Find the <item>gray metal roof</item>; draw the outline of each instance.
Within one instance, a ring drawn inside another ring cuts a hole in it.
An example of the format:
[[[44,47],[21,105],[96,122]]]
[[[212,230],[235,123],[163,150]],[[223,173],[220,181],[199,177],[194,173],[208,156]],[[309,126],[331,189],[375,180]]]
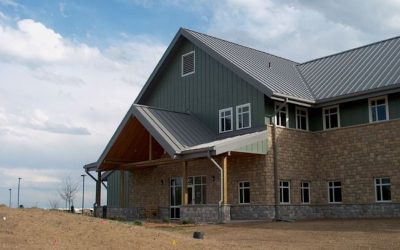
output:
[[[305,79],[316,100],[327,100],[333,98],[385,88],[392,87],[399,87],[400,79],[400,38],[396,37],[390,39],[368,45],[343,52],[311,61],[298,65],[299,70]]]
[[[169,154],[173,155],[181,153],[184,149],[188,148],[211,141],[216,135],[199,121],[196,117],[190,114],[186,113],[170,111],[162,109],[145,106],[134,104],[132,110],[133,114],[152,135]]]
[[[237,73],[241,71],[249,76],[269,89],[273,95],[282,95],[295,97],[311,101],[313,97],[304,81],[302,79],[296,67],[298,63],[251,48],[190,30],[184,29],[182,33],[190,40],[203,49],[216,57],[220,56],[227,65]]]

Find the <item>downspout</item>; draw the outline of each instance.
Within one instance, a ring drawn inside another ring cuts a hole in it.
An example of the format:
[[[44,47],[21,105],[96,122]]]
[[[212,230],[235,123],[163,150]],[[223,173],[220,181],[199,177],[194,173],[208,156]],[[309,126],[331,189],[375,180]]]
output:
[[[269,116],[271,120],[273,127],[272,135],[273,151],[273,166],[274,184],[275,204],[274,203],[275,220],[279,220],[279,213],[278,206],[279,202],[278,181],[278,148],[276,142],[276,116],[279,111],[287,104],[288,100],[288,98],[286,98],[284,102],[280,105],[278,107],[274,112],[272,116]],[[287,108],[287,115],[289,115],[289,111]]]

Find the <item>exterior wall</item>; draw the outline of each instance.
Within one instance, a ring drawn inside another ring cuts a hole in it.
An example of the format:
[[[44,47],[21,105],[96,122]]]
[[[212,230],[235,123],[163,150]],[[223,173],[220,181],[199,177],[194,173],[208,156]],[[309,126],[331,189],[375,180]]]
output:
[[[264,94],[245,81],[197,47],[188,41],[184,41],[179,47],[155,81],[157,85],[156,87],[147,91],[148,95],[143,97],[140,104],[163,108],[174,111],[189,112],[195,115],[210,128],[217,133],[219,132],[218,118],[220,109],[232,107],[234,113],[236,113],[235,106],[251,102],[252,127],[255,128],[264,126]],[[181,56],[186,53],[195,50],[195,73],[181,78]],[[222,134],[225,136],[231,136],[232,132]],[[236,122],[233,126],[236,130]]]
[[[129,173],[128,171],[124,171],[125,179],[125,187],[121,189],[120,182],[120,178],[121,171],[114,171],[113,173],[108,176],[107,181],[108,186],[107,191],[107,207],[110,208],[120,208],[121,206],[126,207],[128,206],[128,201],[129,177]],[[121,204],[121,192],[124,192],[125,199],[124,197],[125,204]]]

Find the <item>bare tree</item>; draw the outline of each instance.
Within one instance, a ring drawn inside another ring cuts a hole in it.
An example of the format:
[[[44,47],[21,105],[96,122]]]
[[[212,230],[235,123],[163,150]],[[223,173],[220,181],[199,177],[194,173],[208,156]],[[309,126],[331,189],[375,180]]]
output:
[[[61,198],[65,201],[68,206],[67,208],[70,208],[73,203],[74,200],[79,186],[78,182],[72,180],[70,176],[68,176],[64,178],[61,189],[58,192]]]
[[[49,201],[49,208],[51,209],[55,209],[59,208],[59,200],[55,199],[51,199],[47,200]]]

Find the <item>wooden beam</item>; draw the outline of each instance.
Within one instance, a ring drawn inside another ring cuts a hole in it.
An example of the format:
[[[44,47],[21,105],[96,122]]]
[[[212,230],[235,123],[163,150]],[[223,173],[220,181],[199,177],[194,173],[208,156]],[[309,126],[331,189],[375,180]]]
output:
[[[101,171],[97,171],[98,175],[96,183],[96,205],[99,206],[101,205]]]
[[[153,156],[152,158],[152,137],[150,133],[149,134],[149,160],[152,160]]]
[[[228,182],[227,165],[227,157],[225,154],[223,157],[223,192],[223,204],[226,205],[228,204]]]
[[[159,159],[146,161],[136,162],[123,164],[121,165],[121,169],[127,169],[137,167],[143,167],[150,166],[163,165],[173,163],[178,163],[184,161],[182,160],[176,160],[169,158],[162,158],[164,159]]]
[[[187,162],[185,161],[183,161],[182,168],[183,172],[182,177],[183,175],[183,195],[184,193],[183,205],[188,205],[188,184],[187,167]]]

